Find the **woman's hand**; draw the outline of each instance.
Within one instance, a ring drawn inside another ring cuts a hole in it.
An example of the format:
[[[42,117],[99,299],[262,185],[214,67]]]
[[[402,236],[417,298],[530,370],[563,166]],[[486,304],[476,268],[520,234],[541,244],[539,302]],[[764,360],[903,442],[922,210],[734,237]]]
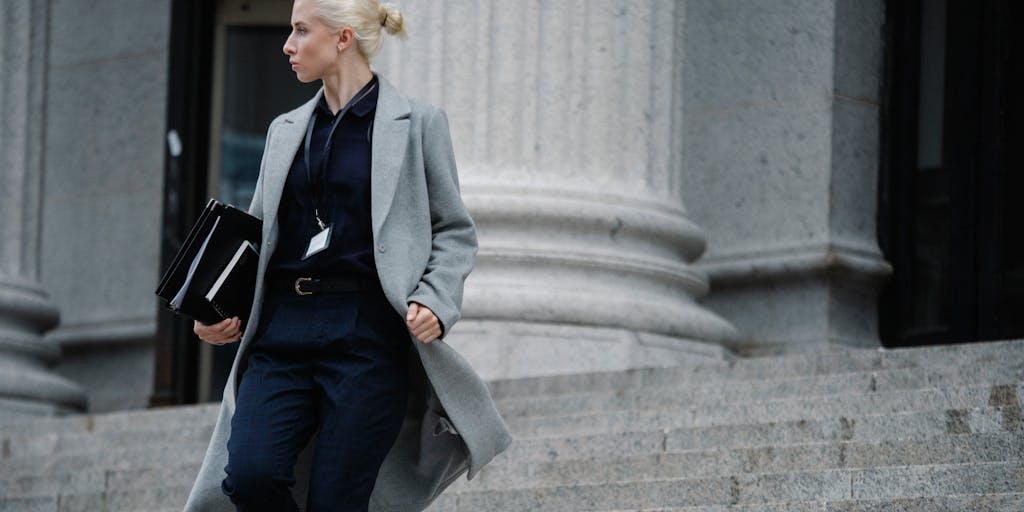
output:
[[[194,333],[203,341],[213,345],[221,345],[239,340],[241,336],[240,325],[240,319],[237,317],[233,317],[212,325],[207,325],[198,321],[194,321]]]
[[[420,341],[424,343],[428,343],[441,336],[441,328],[440,323],[435,315],[430,309],[423,305],[416,302],[410,302],[406,320],[409,331]]]

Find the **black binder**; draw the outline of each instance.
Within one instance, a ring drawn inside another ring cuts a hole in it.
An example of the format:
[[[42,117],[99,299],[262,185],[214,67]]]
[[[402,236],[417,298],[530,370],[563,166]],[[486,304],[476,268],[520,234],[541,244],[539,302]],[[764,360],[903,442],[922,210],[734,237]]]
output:
[[[253,302],[262,232],[262,221],[230,205],[211,199],[188,234],[182,246],[160,281],[156,293],[171,311],[207,324],[217,323],[226,318],[238,316],[244,329]]]

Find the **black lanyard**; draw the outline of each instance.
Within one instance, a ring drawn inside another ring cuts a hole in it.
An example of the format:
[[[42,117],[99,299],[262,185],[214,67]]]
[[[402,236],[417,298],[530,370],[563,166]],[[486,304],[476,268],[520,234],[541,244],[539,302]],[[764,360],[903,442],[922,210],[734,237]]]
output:
[[[307,181],[313,190],[312,197],[315,219],[320,229],[323,230],[327,228],[320,215],[319,208],[319,198],[325,188],[327,174],[326,169],[330,154],[334,133],[349,108],[360,101],[376,88],[376,82],[372,81],[370,85],[366,87],[364,92],[358,93],[338,112],[332,124],[324,146],[318,174],[320,188],[314,184],[311,174],[310,156],[311,140],[317,117],[315,110],[311,116],[306,131],[304,153],[304,159]]]

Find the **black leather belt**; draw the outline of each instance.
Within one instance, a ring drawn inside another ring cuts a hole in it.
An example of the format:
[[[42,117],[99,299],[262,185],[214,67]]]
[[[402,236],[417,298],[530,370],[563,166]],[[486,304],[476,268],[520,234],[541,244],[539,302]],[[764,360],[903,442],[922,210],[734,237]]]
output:
[[[380,290],[380,284],[376,278],[356,277],[280,277],[273,280],[274,287],[279,291],[297,295],[305,295],[339,293],[367,290]]]

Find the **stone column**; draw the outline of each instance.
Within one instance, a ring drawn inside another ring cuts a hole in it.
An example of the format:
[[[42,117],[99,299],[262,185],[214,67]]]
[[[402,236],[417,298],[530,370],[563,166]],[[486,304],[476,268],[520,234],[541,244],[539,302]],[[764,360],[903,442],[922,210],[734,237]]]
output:
[[[6,1],[0,4],[0,69],[5,70],[0,76],[0,222],[0,412],[0,417],[7,418],[22,414],[50,414],[85,409],[85,395],[77,385],[49,371],[48,366],[60,356],[60,347],[43,339],[42,335],[58,323],[59,312],[40,283],[41,185],[42,181],[45,109],[44,94],[46,84],[48,1]]]
[[[694,301],[708,292],[708,278],[691,264],[705,251],[705,234],[689,219],[682,200],[681,107],[680,103],[683,8],[675,1],[625,2],[607,0],[547,1],[451,0],[405,5],[410,37],[405,43],[389,39],[373,65],[408,94],[443,106],[448,112],[465,201],[477,223],[480,246],[476,268],[467,283],[463,319],[447,339],[487,378],[565,373],[675,364],[694,357],[723,357],[722,344],[737,335],[731,325]]]

